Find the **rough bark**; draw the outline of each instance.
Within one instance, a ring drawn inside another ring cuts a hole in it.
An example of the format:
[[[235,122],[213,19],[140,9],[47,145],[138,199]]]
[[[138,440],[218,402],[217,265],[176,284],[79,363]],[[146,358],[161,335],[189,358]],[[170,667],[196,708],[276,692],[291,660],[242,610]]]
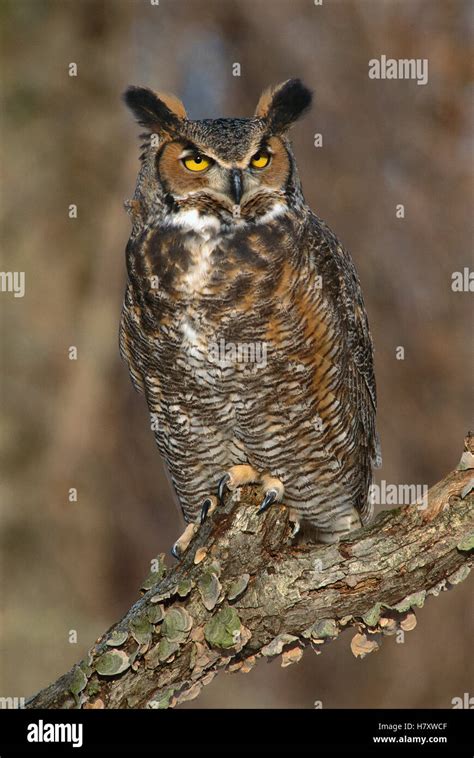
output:
[[[193,697],[221,670],[247,672],[259,657],[282,656],[282,666],[298,661],[306,644],[318,651],[348,626],[357,630],[351,644],[353,655],[363,656],[379,646],[382,636],[410,631],[417,624],[413,608],[423,606],[425,599],[464,580],[474,560],[474,436],[465,439],[465,449],[458,468],[429,490],[427,504],[407,506],[384,512],[367,528],[352,533],[337,545],[292,544],[287,509],[277,505],[261,516],[257,516],[258,491],[252,487],[242,488],[239,502],[230,497],[200,530],[181,562],[167,571],[162,556],[157,559],[152,573],[144,585],[146,593],[132,606],[124,618],[103,634],[91,649],[87,659],[27,701],[26,708],[119,708],[170,707]]]

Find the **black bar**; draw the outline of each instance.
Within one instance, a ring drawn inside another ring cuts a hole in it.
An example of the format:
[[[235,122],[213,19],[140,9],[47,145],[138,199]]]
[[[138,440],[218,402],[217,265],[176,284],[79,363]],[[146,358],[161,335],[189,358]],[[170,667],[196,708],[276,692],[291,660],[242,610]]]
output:
[[[431,756],[450,755],[472,757],[474,753],[472,736],[473,714],[470,710],[207,710],[177,708],[168,710],[0,710],[0,758],[21,755],[123,755],[136,756],[146,748],[148,755],[188,754],[227,755],[254,753],[295,755],[299,749],[310,750],[309,756],[342,755],[386,755]],[[36,738],[67,737],[81,745],[75,749],[70,742],[28,742],[28,736]],[[55,731],[55,725],[64,724],[63,733]]]

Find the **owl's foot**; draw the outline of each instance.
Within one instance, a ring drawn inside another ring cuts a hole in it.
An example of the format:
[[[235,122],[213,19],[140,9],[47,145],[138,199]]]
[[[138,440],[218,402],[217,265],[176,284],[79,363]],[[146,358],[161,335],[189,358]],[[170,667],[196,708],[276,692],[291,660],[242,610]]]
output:
[[[202,503],[200,518],[200,523],[191,522],[187,526],[184,532],[174,544],[171,550],[172,554],[175,558],[180,559],[189,546],[192,540],[198,531],[200,526],[209,514],[213,512],[217,506],[218,502],[216,496],[209,496]]]
[[[263,492],[263,500],[257,512],[260,514],[264,512],[273,504],[279,502],[283,499],[284,491],[284,485],[278,478],[270,476],[269,474],[262,474],[260,478]]]
[[[220,480],[218,486],[218,496],[208,496],[202,503],[199,523],[192,522],[188,524],[184,532],[174,544],[171,551],[175,558],[180,559],[189,546],[200,527],[206,519],[223,501],[227,490],[231,492],[244,485],[259,482],[261,486],[263,499],[258,509],[257,514],[265,512],[271,505],[282,501],[284,493],[284,486],[281,480],[266,473],[262,474],[248,464],[232,466]],[[300,529],[300,523],[296,512],[290,509],[290,519],[294,525],[291,536],[294,537]]]
[[[290,536],[293,540],[299,532],[301,528],[301,522],[299,516],[296,511],[292,508],[290,508],[289,513],[289,522],[293,525]]]
[[[221,479],[218,485],[218,499],[221,504],[227,490],[232,491],[241,486],[258,482],[262,485],[263,499],[257,513],[262,513],[274,503],[279,502],[283,499],[284,491],[284,484],[277,478],[265,473],[261,474],[249,464],[243,464],[231,467]]]
[[[197,532],[199,527],[199,525],[195,523],[189,523],[183,533],[174,544],[171,550],[172,555],[179,560],[188,547],[191,541]]]
[[[236,465],[231,467],[218,483],[218,499],[222,505],[226,490],[232,491],[243,485],[258,482],[260,479],[260,474],[251,466],[247,464],[240,465]]]
[[[200,523],[203,524],[209,514],[211,514],[216,508],[218,504],[218,499],[214,496],[208,496],[204,501],[202,505],[200,516]]]

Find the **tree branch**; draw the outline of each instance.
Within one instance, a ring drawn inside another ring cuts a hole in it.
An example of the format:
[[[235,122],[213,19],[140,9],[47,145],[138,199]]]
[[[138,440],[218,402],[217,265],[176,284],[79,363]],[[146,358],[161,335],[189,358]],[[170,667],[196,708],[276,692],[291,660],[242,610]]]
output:
[[[413,505],[382,513],[369,527],[352,533],[337,545],[292,544],[287,508],[275,506],[261,516],[257,516],[258,491],[253,487],[242,488],[239,503],[228,501],[202,527],[181,562],[166,573],[163,555],[156,560],[155,569],[143,586],[147,591],[121,620],[100,637],[85,660],[27,701],[26,708],[115,708],[168,707],[193,698],[221,670],[248,672],[258,658],[282,655],[282,666],[298,661],[306,644],[318,651],[345,628],[354,627],[357,631],[351,643],[352,652],[359,657],[378,648],[383,635],[407,632],[417,624],[413,609],[422,606],[428,595],[436,595],[465,579],[472,565],[474,542],[474,436],[468,435],[459,467],[429,491],[426,507]]]

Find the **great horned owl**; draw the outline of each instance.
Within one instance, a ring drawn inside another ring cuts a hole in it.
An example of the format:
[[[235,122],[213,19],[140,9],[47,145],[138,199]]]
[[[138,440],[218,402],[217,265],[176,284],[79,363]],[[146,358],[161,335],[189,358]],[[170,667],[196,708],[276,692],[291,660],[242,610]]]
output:
[[[311,525],[315,540],[330,542],[370,519],[369,486],[378,451],[375,423],[376,398],[372,343],[359,281],[351,258],[328,227],[306,205],[287,131],[310,106],[312,93],[296,78],[263,92],[253,118],[188,119],[184,106],[176,97],[130,86],[123,98],[146,131],[134,199],[127,204],[134,225],[126,251],[128,276],[120,330],[121,353],[128,363],[134,386],[146,396],[159,449],[166,462],[188,527],[173,549],[178,556],[187,546],[201,521],[226,492],[251,481],[262,484],[262,511],[276,501],[284,501],[302,522]]]

